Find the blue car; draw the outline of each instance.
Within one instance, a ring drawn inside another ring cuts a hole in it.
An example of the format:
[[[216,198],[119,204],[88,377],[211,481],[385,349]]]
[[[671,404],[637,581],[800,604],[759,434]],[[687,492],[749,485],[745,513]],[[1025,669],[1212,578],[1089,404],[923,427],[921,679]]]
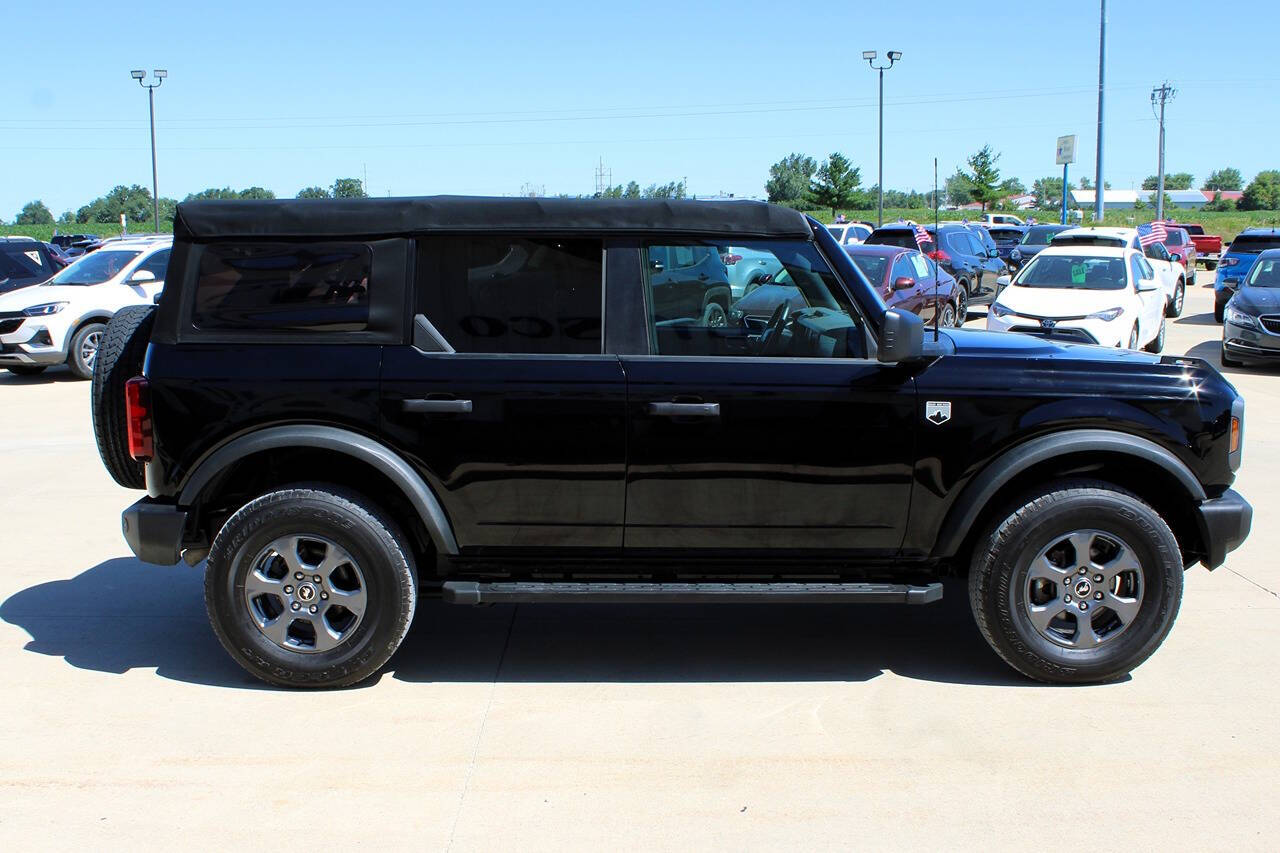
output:
[[[1266,250],[1280,248],[1280,228],[1250,227],[1240,233],[1221,256],[1214,283],[1215,293],[1214,317],[1217,322],[1222,323],[1226,304],[1237,290],[1242,280],[1260,254]]]

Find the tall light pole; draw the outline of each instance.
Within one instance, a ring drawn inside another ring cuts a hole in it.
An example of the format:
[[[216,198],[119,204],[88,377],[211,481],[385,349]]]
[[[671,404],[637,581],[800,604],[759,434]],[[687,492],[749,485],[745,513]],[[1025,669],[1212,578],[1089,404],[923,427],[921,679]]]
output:
[[[1104,107],[1105,57],[1106,18],[1106,0],[1100,0],[1101,7],[1100,16],[1100,34],[1098,90],[1097,144],[1096,155],[1095,194],[1095,207],[1094,220],[1099,223],[1103,220],[1105,212],[1104,198],[1103,155]]]
[[[903,57],[901,51],[887,51],[888,65],[877,65],[875,61],[877,57],[877,51],[863,51],[862,56],[873,70],[877,70],[879,75],[879,166],[878,170],[877,227],[883,225],[883,107],[884,103],[883,90],[884,71],[890,68]]]
[[[160,86],[167,77],[167,70],[155,69],[153,73],[154,82],[149,84],[144,81],[146,74],[143,70],[131,70],[131,77],[139,82],[142,87],[148,90],[149,102],[152,166],[153,176],[153,225],[154,233],[159,234],[158,221],[158,191],[154,107],[154,90]]]
[[[1158,104],[1159,138],[1157,203],[1156,221],[1164,221],[1165,152],[1165,106],[1167,101],[1172,99],[1176,94],[1176,90],[1170,87],[1166,81],[1160,87],[1154,88],[1151,94],[1151,101],[1154,114]]]

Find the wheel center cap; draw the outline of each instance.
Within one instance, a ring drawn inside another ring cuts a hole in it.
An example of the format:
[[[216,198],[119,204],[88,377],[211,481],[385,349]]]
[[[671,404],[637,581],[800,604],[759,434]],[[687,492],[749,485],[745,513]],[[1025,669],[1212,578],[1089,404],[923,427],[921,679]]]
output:
[[[1075,584],[1074,590],[1077,596],[1082,599],[1087,598],[1090,594],[1092,590],[1091,584],[1088,580],[1082,579]]]
[[[316,588],[311,583],[303,583],[298,586],[296,595],[299,601],[306,603],[313,601],[317,596]]]

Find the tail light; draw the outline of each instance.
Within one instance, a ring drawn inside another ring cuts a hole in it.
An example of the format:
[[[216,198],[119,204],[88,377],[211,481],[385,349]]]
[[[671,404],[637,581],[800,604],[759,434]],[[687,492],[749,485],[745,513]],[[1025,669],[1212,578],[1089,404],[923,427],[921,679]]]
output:
[[[1219,262],[1220,266],[1227,267],[1238,265],[1239,259],[1231,257],[1222,257]]]
[[[153,455],[153,429],[151,409],[151,399],[148,380],[144,377],[135,377],[126,381],[125,390],[127,436],[128,450],[131,457],[138,461],[145,462],[150,461]]]
[[[722,262],[727,266],[735,265],[738,262],[742,260],[742,256],[738,254],[726,253],[721,256]]]
[[[938,249],[928,253],[928,257],[939,263],[946,264],[950,264],[952,260],[951,256],[944,250]]]

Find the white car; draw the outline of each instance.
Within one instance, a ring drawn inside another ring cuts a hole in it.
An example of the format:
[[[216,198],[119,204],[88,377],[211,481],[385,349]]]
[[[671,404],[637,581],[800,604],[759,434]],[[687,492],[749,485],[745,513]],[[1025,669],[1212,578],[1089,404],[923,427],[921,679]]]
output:
[[[106,324],[117,311],[128,306],[152,304],[162,288],[172,246],[172,237],[149,237],[112,242],[81,257],[46,282],[0,295],[0,366],[20,376],[38,373],[50,366],[66,363],[78,377],[89,379]]]
[[[1004,214],[985,214],[977,220],[977,224],[988,226],[1006,225],[1021,226],[1027,224],[1019,217],[1014,215]]]
[[[827,229],[841,246],[862,244],[874,229],[864,223],[855,222],[851,223],[834,223],[827,225]]]
[[[1167,317],[1178,317],[1182,314],[1189,275],[1185,266],[1174,259],[1162,243],[1156,243],[1144,249],[1139,242],[1139,236],[1136,228],[1113,227],[1078,227],[1061,232],[1053,237],[1050,246],[1072,245],[1077,246],[1115,246],[1133,249],[1142,252],[1156,272],[1165,298],[1165,312]]]
[[[1128,248],[1101,246],[1050,246],[1031,259],[1002,290],[987,316],[987,329],[1029,333],[1067,341],[1161,352],[1165,338],[1164,298],[1154,268],[1141,252]]]

